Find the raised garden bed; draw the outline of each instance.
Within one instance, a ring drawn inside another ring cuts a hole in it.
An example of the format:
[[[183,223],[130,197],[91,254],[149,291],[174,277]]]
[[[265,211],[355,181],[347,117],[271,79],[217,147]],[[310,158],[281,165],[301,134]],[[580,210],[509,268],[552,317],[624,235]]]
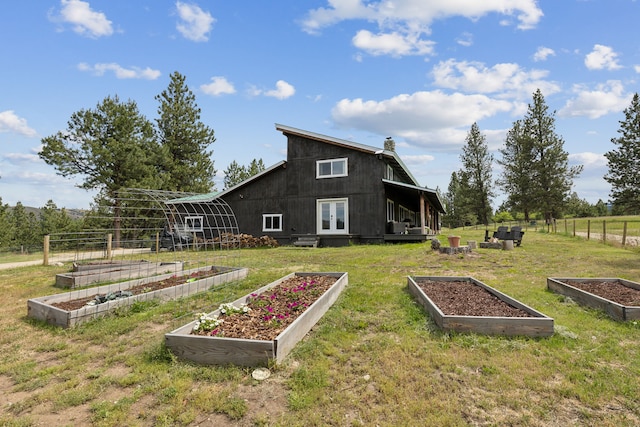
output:
[[[166,274],[107,285],[83,289],[65,293],[52,295],[28,300],[28,317],[44,321],[51,324],[67,328],[95,318],[105,316],[117,308],[129,306],[136,302],[155,299],[170,300],[188,296],[205,291],[220,284],[245,278],[248,272],[247,268],[236,268],[213,266],[208,266],[182,271],[178,274]],[[98,297],[116,295],[121,296],[123,292],[132,292],[131,296],[119,298],[93,305],[86,305]]]
[[[553,319],[502,293],[471,277],[456,277],[408,276],[408,289],[420,305],[424,307],[438,326],[445,331],[468,332],[491,335],[543,337],[553,335]]]
[[[547,278],[547,286],[549,290],[571,298],[580,304],[589,307],[602,310],[612,318],[619,321],[635,320],[640,319],[640,283],[617,278]]]
[[[235,307],[241,307],[245,304],[250,304],[261,296],[274,295],[276,287],[289,286],[294,280],[319,277],[332,279],[332,284],[303,311],[290,318],[294,320],[273,338],[264,337],[264,333],[251,325],[240,329],[225,325],[226,330],[212,332],[216,335],[199,335],[194,333],[194,326],[199,321],[195,320],[165,335],[165,344],[178,358],[206,365],[222,365],[231,364],[250,367],[268,365],[270,361],[281,362],[301,339],[305,336],[336,300],[348,283],[348,272],[315,273],[298,273],[289,274],[231,303]],[[213,319],[222,313],[219,309],[206,315]],[[233,316],[224,322],[233,323]]]
[[[127,262],[114,261],[85,264],[75,264],[72,272],[56,274],[56,287],[73,289],[83,287],[102,282],[112,282],[159,275],[165,273],[177,273],[183,270],[183,262],[157,262],[139,261]]]

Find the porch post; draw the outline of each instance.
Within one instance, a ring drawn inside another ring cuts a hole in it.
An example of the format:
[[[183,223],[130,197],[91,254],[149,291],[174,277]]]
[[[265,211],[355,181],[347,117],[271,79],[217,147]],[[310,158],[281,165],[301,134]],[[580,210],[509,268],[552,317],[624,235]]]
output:
[[[421,230],[421,234],[426,234],[425,225],[425,202],[424,193],[420,192],[420,218]]]

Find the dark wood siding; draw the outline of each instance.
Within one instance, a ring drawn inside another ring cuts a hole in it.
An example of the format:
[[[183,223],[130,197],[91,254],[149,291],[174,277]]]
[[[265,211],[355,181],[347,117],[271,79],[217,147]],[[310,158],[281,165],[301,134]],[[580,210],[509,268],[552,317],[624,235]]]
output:
[[[288,135],[287,162],[226,193],[223,197],[233,210],[236,216],[240,232],[256,236],[269,235],[284,244],[294,242],[298,235],[317,234],[317,200],[347,198],[349,217],[348,239],[356,241],[373,242],[382,241],[387,230],[387,219],[386,208],[387,198],[393,199],[397,210],[400,204],[412,210],[419,211],[419,194],[415,191],[399,191],[385,186],[382,180],[385,176],[389,159],[357,146],[332,141],[320,140],[292,133]],[[321,160],[347,158],[348,176],[316,179],[316,161]],[[262,214],[282,214],[282,232],[262,232]],[[407,175],[398,174],[394,179],[405,181],[401,176]]]
[[[252,182],[226,194],[224,199],[234,212],[240,232],[257,236],[268,235],[277,239],[288,238],[287,227],[288,219],[286,193],[287,181],[286,168],[283,166]],[[283,232],[262,232],[262,214],[283,214]]]

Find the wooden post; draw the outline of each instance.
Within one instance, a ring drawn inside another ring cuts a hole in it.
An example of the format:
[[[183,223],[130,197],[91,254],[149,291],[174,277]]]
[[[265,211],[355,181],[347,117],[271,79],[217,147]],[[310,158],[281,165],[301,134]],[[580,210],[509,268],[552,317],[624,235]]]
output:
[[[108,235],[107,233],[107,238],[106,257],[107,259],[111,259],[112,255],[112,236],[113,236],[110,232]]]
[[[156,253],[157,255],[160,251],[160,245],[159,232],[156,232],[156,243],[155,247],[156,249]]]
[[[564,231],[566,235],[568,231],[567,223],[567,220],[566,217],[564,221],[565,230]]]
[[[626,243],[627,229],[627,221],[624,221],[623,226],[622,247],[623,245],[624,247]]]
[[[576,235],[576,221],[574,218],[573,223],[573,237],[577,236]]]
[[[44,254],[43,257],[43,265],[48,267],[49,263],[49,252],[50,246],[49,248],[50,242],[50,234],[49,236],[48,234],[44,236],[43,249]]]
[[[426,234],[425,225],[426,220],[425,215],[425,200],[424,195],[421,191],[420,196],[420,202],[419,200],[420,208],[420,219],[421,229],[420,233],[422,234]]]
[[[603,234],[602,232],[603,243],[606,243],[606,220],[603,220]]]
[[[587,222],[587,240],[590,240],[590,228],[591,222],[590,218]]]

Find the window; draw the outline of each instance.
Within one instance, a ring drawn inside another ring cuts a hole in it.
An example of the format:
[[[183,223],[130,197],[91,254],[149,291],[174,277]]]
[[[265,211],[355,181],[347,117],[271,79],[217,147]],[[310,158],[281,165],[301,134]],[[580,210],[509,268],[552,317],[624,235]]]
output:
[[[192,216],[188,217],[185,217],[185,231],[188,232],[202,232],[203,230],[203,217],[201,216]]]
[[[269,231],[282,231],[282,214],[263,214],[263,225],[262,230],[266,232]]]
[[[391,200],[387,199],[387,221],[395,221],[395,213],[394,202]]]
[[[343,177],[348,175],[347,164],[347,158],[341,158],[343,159],[320,160],[316,162],[316,178],[326,178]]]
[[[392,167],[393,166],[387,165],[386,176],[387,179],[390,180],[394,180],[394,171]]]
[[[415,224],[416,215],[415,212],[408,209],[401,205],[400,206],[399,208],[400,212],[400,216],[399,220],[402,222],[406,222],[407,218],[411,224]]]

